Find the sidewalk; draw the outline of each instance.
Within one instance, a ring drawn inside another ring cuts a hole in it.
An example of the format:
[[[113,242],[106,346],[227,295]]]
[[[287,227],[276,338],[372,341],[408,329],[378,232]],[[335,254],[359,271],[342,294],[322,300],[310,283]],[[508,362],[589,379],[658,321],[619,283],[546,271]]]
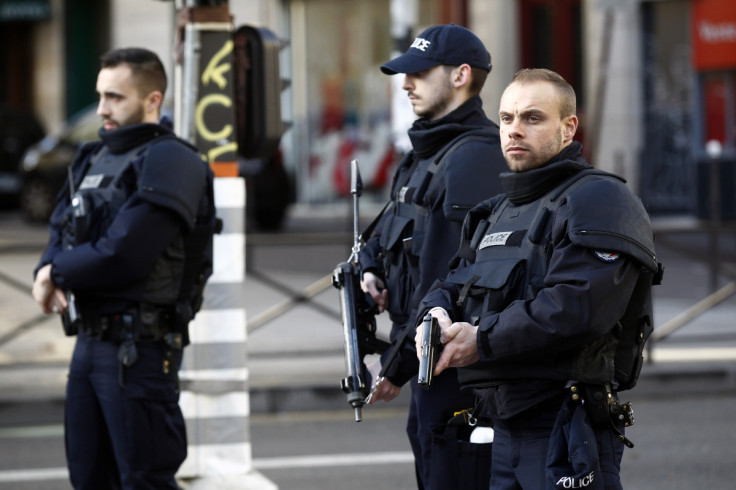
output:
[[[319,209],[297,208],[292,210],[284,231],[278,234],[248,235],[248,272],[242,293],[250,329],[248,344],[251,408],[254,413],[306,409],[349,408],[339,387],[340,378],[345,377],[337,291],[332,287],[328,277],[336,264],[348,257],[352,236],[346,206]],[[0,219],[0,402],[63,398],[67,366],[75,340],[63,336],[58,318],[41,315],[30,295],[32,270],[45,244],[46,234],[44,227],[32,227],[4,214]],[[702,389],[705,381],[728,390],[736,386],[736,296],[731,296],[652,347],[653,362],[644,366],[639,389],[651,390],[666,389],[670,380],[679,379]],[[664,284],[655,289],[655,326],[662,326],[710,294],[708,265],[686,257],[678,249],[685,248],[706,257],[707,237],[691,219],[674,223],[664,223],[657,236],[659,260],[665,265]],[[721,252],[726,266],[733,266],[733,235],[723,235]],[[383,314],[379,319],[379,332],[386,332],[390,325]],[[408,401],[408,391],[403,389],[399,404]],[[365,219],[370,221],[370,209],[365,212]]]

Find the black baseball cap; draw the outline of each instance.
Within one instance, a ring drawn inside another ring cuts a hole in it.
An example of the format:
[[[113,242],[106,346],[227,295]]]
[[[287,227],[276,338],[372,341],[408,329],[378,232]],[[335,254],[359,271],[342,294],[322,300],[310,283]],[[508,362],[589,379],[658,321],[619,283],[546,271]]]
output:
[[[480,39],[468,29],[454,24],[432,26],[417,36],[411,46],[405,53],[381,66],[381,71],[386,74],[393,75],[398,73],[413,74],[440,65],[458,66],[463,64],[467,64],[473,67],[491,71],[491,57]]]

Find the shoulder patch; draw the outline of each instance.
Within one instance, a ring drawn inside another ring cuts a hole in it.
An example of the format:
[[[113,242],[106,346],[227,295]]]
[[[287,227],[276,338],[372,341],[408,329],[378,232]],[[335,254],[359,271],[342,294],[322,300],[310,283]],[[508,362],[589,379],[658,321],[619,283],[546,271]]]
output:
[[[619,259],[621,254],[613,252],[599,251],[593,251],[596,257],[605,262],[613,262]]]

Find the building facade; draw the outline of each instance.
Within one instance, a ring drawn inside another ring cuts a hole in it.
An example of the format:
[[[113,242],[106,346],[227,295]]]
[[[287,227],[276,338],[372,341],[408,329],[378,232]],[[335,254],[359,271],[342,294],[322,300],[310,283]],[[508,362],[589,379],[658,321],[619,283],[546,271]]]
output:
[[[580,133],[588,159],[597,166],[623,175],[653,213],[694,213],[704,190],[699,180],[698,165],[703,163],[705,142],[718,139],[727,159],[733,154],[735,135],[736,10],[731,0],[254,0],[230,0],[234,24],[266,25],[287,42],[281,54],[282,75],[292,83],[282,94],[282,112],[290,127],[282,139],[284,162],[293,181],[296,202],[314,205],[338,201],[347,193],[349,160],[358,158],[370,196],[383,200],[397,154],[406,148],[405,131],[411,121],[411,111],[400,88],[400,76],[386,77],[378,68],[428,25],[452,22],[466,26],[478,34],[492,53],[493,69],[482,95],[487,114],[495,121],[499,96],[515,72],[522,67],[546,67],[558,71],[572,83],[579,97]],[[176,7],[183,1],[139,0],[0,0],[0,40],[2,44],[0,102],[35,112],[50,132],[78,110],[95,101],[94,86],[98,55],[112,47],[138,44],[158,51],[174,73],[175,57]]]

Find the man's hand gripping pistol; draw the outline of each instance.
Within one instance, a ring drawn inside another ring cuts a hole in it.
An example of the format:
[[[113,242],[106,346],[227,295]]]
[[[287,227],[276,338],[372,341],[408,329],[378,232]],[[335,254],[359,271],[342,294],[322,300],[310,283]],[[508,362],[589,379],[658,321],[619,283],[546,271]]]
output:
[[[437,318],[428,313],[424,318],[423,323],[421,349],[419,356],[418,384],[425,389],[429,389],[431,385],[434,370],[442,348],[440,341],[440,330],[439,323]]]

